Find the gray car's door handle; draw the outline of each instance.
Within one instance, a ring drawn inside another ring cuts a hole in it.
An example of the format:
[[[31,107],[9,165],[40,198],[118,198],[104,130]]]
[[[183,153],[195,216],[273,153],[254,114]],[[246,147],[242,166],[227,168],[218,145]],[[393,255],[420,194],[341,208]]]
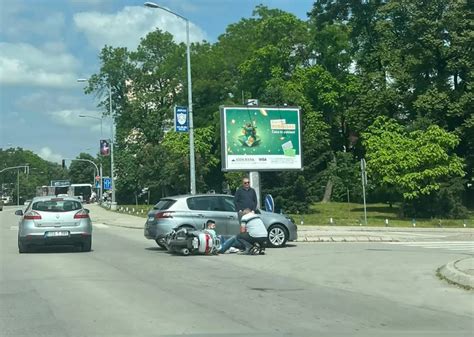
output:
[[[229,219],[234,219],[236,217],[234,216],[228,216]]]

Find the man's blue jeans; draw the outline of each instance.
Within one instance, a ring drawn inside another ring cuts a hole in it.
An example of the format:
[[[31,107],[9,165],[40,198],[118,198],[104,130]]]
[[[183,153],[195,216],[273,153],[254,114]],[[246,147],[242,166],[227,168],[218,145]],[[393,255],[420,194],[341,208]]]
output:
[[[219,252],[221,254],[226,252],[229,248],[233,247],[241,249],[245,248],[244,247],[241,241],[234,235],[224,241],[224,239],[221,235],[221,248]]]

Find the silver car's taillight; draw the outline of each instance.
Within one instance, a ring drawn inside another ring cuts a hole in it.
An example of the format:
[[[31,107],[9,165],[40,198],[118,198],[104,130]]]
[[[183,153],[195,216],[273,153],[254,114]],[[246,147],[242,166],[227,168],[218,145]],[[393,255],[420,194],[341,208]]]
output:
[[[89,216],[88,212],[84,210],[81,210],[74,215],[74,219],[84,219],[89,218]]]
[[[29,211],[31,212],[27,212],[24,216],[24,219],[27,220],[41,220],[42,218],[40,214],[34,211]]]

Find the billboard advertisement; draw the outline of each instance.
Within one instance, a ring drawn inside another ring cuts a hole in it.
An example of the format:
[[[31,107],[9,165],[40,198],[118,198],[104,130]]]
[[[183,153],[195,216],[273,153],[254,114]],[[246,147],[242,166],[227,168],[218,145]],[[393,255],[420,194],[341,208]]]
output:
[[[109,140],[102,139],[101,141],[100,139],[100,154],[103,156],[109,156],[110,154],[110,145]]]
[[[221,107],[222,171],[233,171],[298,170],[302,169],[301,127],[300,120],[300,109],[293,107],[262,107],[247,106],[243,107]]]

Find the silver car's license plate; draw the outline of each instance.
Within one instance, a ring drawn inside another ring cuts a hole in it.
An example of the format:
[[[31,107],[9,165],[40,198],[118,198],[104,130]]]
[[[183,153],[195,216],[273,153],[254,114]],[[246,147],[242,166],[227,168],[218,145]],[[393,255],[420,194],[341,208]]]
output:
[[[53,231],[49,232],[46,232],[46,237],[60,237],[69,236],[69,231]]]

